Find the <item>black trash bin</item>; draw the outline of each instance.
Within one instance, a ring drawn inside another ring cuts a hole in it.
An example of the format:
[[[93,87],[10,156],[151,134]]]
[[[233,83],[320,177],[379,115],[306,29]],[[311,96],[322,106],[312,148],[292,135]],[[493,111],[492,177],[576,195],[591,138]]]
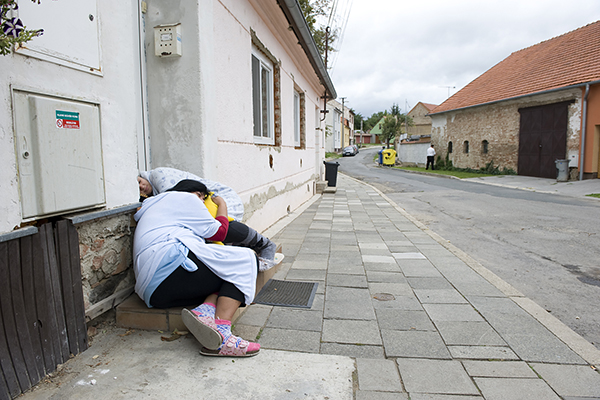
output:
[[[330,162],[324,161],[325,167],[325,178],[328,183],[329,188],[330,187],[335,187],[337,182],[337,171],[339,164],[338,162]]]

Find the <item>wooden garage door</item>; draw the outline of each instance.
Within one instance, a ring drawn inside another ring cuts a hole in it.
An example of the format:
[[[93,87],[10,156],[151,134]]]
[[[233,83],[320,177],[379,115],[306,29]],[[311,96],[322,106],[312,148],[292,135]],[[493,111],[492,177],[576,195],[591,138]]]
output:
[[[519,147],[518,162],[518,174],[529,176],[549,178],[557,178],[556,159],[566,159],[568,108],[569,101],[547,105],[519,109],[520,115]]]

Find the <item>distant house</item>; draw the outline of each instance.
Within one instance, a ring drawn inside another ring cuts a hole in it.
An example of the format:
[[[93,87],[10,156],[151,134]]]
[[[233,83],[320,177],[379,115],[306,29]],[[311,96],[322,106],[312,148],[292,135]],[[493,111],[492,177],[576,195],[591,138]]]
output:
[[[437,154],[443,157],[447,154],[455,166],[462,167],[480,168],[491,162],[501,167],[512,168],[521,175],[551,178],[557,178],[555,159],[570,159],[571,178],[598,178],[598,170],[600,147],[600,20],[573,31],[513,53],[508,57],[477,78],[431,112],[432,126],[432,141],[436,146]]]
[[[406,133],[408,137],[419,135],[430,135],[431,133],[432,122],[431,117],[427,115],[432,112],[438,105],[420,102],[419,102],[408,112],[408,116],[412,119],[414,125],[406,127]]]
[[[327,103],[327,110],[328,110],[325,121],[326,130],[325,149],[326,152],[334,152],[339,151],[349,144],[349,141],[352,136],[350,129],[354,122],[354,117],[349,108],[337,100],[329,100]]]
[[[385,114],[375,125],[369,132],[370,136],[371,136],[370,143],[381,143],[380,136],[382,133],[382,126],[385,118]]]

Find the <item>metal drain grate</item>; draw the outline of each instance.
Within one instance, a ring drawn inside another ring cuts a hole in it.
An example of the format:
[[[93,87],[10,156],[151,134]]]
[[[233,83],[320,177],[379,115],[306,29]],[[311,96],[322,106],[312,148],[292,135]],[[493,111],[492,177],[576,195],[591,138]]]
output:
[[[304,308],[311,308],[315,295],[317,289],[318,283],[314,282],[281,281],[271,279],[267,283],[256,297],[254,303],[277,306]]]

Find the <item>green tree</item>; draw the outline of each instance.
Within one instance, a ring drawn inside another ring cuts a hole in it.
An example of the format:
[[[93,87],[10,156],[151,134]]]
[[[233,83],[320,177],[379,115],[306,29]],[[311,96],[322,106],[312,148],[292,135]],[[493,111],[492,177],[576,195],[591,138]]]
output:
[[[332,0],[299,0],[299,3],[318,50],[322,58],[325,59],[326,40],[328,52],[336,51],[332,44],[338,39],[338,34],[337,30],[331,30],[327,34],[327,27],[317,21],[320,20],[318,19],[327,17],[331,10],[332,4]]]
[[[35,37],[39,36],[44,33],[42,29],[36,30],[27,30],[20,19],[12,16],[13,10],[17,10],[18,6],[15,0],[0,0],[0,24],[1,28],[0,33],[0,55],[5,55],[9,54],[13,45],[21,44],[29,41]],[[31,1],[39,4],[41,0],[33,0]]]
[[[384,119],[382,125],[382,132],[380,138],[381,141],[386,143],[386,144],[389,149],[390,142],[394,140],[396,136],[401,133],[401,123],[399,120],[398,116],[389,114]]]
[[[350,111],[350,112],[354,114],[354,130],[356,130],[357,131],[361,129],[361,123],[362,121],[364,125],[364,118],[362,114],[357,112],[351,108]]]
[[[399,104],[394,103],[393,104],[390,110],[390,114],[396,116],[400,116],[401,114],[400,109],[398,105]]]

